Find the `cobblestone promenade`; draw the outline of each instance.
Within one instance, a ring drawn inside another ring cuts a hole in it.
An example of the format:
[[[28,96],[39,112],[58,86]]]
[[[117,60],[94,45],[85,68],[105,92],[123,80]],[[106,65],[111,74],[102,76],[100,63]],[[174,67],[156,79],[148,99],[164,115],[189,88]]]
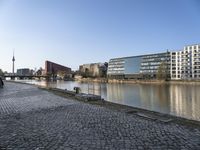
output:
[[[45,149],[49,150],[60,149],[86,149],[98,150],[107,149],[159,149],[183,149],[196,150],[200,149],[200,129],[179,125],[172,122],[170,123],[166,123],[150,120],[134,115],[112,110],[98,106],[79,102],[74,100],[63,98],[46,91],[41,90],[33,86],[6,82],[4,89],[0,89],[0,149],[13,149],[36,150]]]

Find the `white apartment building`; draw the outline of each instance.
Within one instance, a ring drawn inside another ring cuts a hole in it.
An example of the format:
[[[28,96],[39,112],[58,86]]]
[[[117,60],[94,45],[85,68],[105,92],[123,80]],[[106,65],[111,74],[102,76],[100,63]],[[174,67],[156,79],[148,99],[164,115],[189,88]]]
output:
[[[181,60],[180,55],[181,51],[177,51],[179,52],[171,52],[171,64],[170,69],[171,67],[170,71],[171,79],[172,79],[176,80],[181,79]]]
[[[193,45],[185,46],[183,50],[175,52],[171,52],[171,68],[170,72],[171,76],[171,79],[177,80],[182,79],[200,79],[200,44],[195,44],[197,45]]]

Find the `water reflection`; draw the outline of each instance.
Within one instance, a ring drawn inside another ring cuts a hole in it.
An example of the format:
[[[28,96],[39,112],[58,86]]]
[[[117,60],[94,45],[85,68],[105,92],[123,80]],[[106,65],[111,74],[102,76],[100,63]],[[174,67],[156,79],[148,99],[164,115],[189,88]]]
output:
[[[200,92],[200,86],[198,85],[172,85],[170,88],[170,109],[171,113],[179,116],[183,116],[187,118],[195,119],[196,120],[200,120],[200,95],[199,90]]]
[[[200,85],[193,85],[187,84],[189,85],[179,84],[122,84],[115,84],[95,83],[90,85],[89,88],[96,90],[88,90],[88,84],[79,82],[69,81],[46,82],[44,81],[23,81],[28,82],[33,84],[37,84],[49,87],[56,87],[62,89],[74,90],[72,89],[77,86],[81,88],[81,92],[86,93],[90,93],[100,95],[105,99],[113,102],[132,106],[146,109],[164,113],[170,114],[200,121]]]
[[[198,85],[185,85],[163,84],[156,85],[142,84],[136,84],[132,85],[124,84],[109,84],[107,85],[108,89],[107,91],[108,95],[107,98],[111,101],[132,106],[146,109],[164,113],[183,117],[196,120],[200,120],[200,93],[197,91],[200,91],[200,86]]]
[[[130,84],[108,84],[108,100],[119,103],[141,108],[152,110],[154,110],[165,113],[169,113],[170,108],[165,106],[169,106],[169,102],[170,104],[168,93],[169,95],[169,86],[161,85],[154,85]]]

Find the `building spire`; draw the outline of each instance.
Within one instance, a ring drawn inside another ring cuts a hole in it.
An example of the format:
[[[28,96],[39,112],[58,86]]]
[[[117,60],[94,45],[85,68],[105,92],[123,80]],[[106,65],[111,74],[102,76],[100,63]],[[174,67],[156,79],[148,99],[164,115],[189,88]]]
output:
[[[14,49],[13,52],[13,56],[12,60],[13,64],[12,68],[12,72],[14,75],[14,64],[15,60],[14,53]]]

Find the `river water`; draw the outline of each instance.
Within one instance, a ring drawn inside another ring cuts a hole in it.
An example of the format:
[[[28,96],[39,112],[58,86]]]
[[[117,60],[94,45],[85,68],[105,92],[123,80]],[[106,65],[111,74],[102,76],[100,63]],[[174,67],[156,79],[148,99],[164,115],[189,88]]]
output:
[[[63,81],[49,82],[43,81],[25,80],[21,82],[27,82],[33,84],[41,85],[49,87],[54,87],[62,89],[73,90],[74,87],[81,87],[81,92],[85,93],[96,94],[101,95],[105,100],[117,103],[131,106],[145,109],[163,113],[182,117],[194,120],[200,121],[200,85],[190,84],[131,84],[109,83],[94,83],[90,84],[73,81]]]

